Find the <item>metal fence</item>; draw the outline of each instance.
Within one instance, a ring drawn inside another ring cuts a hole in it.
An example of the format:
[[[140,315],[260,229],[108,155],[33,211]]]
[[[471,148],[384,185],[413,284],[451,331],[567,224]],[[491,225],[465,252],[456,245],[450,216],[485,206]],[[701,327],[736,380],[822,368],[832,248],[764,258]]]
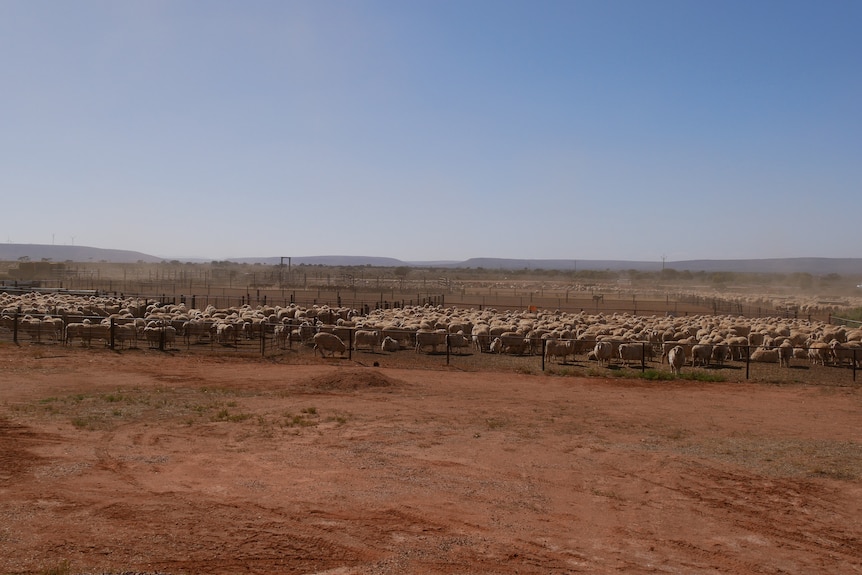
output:
[[[363,341],[361,350],[357,344],[357,332],[367,329],[334,325],[314,326],[270,322],[223,324],[212,323],[205,329],[192,330],[186,321],[152,321],[145,323],[93,316],[78,316],[67,322],[57,322],[49,315],[16,314],[12,317],[5,316],[0,327],[0,339],[19,345],[73,346],[87,348],[106,348],[120,353],[133,350],[150,350],[186,354],[234,354],[238,356],[273,358],[307,362],[320,361],[323,351],[314,347],[316,334],[326,332],[337,336],[344,347],[328,356],[353,361],[396,362],[402,367],[454,366],[477,370],[506,368],[527,372],[621,369],[671,371],[662,354],[663,344],[648,342],[623,342],[604,339],[612,346],[610,357],[596,358],[596,340],[551,340],[540,338],[521,338],[521,344],[493,351],[489,348],[493,338],[481,342],[479,347],[470,335],[408,330],[376,330],[377,335],[371,344]],[[862,349],[843,346],[840,360],[834,355],[818,359],[809,348],[793,347],[794,357],[785,373],[804,380],[807,373],[851,379],[855,383],[857,370],[862,362]],[[725,359],[709,358],[697,364],[688,356],[685,370],[699,369],[717,374],[731,373],[748,380],[769,369],[769,377],[776,377],[777,358],[765,363],[752,360],[753,346],[728,346],[731,355]],[[571,341],[571,353],[551,355],[546,348],[550,342]],[[621,358],[618,349],[621,343],[636,348],[627,361]],[[397,342],[397,351],[383,351],[383,339],[388,337]],[[417,333],[437,335],[430,341],[417,340]],[[231,325],[232,329],[219,330],[216,325]]]

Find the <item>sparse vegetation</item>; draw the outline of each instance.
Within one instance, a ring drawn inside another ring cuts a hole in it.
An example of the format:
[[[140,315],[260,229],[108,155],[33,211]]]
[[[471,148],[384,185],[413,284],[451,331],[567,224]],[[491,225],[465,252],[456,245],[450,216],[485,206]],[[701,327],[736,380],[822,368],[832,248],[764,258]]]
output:
[[[496,430],[501,429],[507,425],[507,421],[503,418],[497,417],[485,418],[485,424],[488,430]]]
[[[222,408],[212,417],[212,421],[220,421],[236,423],[242,422],[252,418],[254,416],[249,413],[230,413],[227,408]]]
[[[203,388],[194,380],[171,379],[171,386],[110,387],[114,373],[95,380],[62,375],[39,396],[19,394],[6,405],[9,422],[19,427],[33,461],[6,484],[30,495],[34,476],[46,495],[36,513],[24,522],[10,505],[11,526],[0,527],[2,545],[24,546],[18,533],[35,524],[45,534],[47,525],[67,525],[62,538],[45,536],[41,550],[75,546],[75,572],[103,572],[104,558],[99,554],[118,538],[97,533],[94,548],[87,547],[89,532],[74,534],[74,524],[86,515],[125,535],[145,521],[156,537],[130,537],[130,551],[144,559],[129,568],[140,572],[165,556],[165,538],[172,537],[168,560],[182,561],[199,542],[190,525],[200,523],[216,544],[229,548],[248,540],[231,527],[240,512],[271,539],[260,544],[283,541],[284,533],[303,534],[312,553],[342,532],[332,518],[367,517],[368,506],[385,498],[406,503],[422,514],[379,514],[382,522],[365,529],[369,543],[396,524],[441,525],[440,539],[463,529],[463,521],[450,526],[451,508],[437,512],[441,501],[469,507],[471,516],[495,517],[532,528],[564,531],[572,516],[546,513],[550,506],[578,506],[578,514],[635,513],[661,508],[674,523],[653,536],[660,541],[687,541],[676,527],[687,521],[726,521],[739,537],[754,532],[778,545],[803,533],[829,533],[822,554],[832,553],[835,535],[847,533],[842,503],[862,477],[862,451],[847,427],[830,421],[835,412],[847,423],[859,389],[848,385],[783,391],[759,384],[736,386],[685,385],[686,380],[709,380],[738,370],[688,368],[677,378],[653,361],[648,371],[576,361],[548,366],[548,378],[512,376],[518,362],[538,367],[540,357],[477,357],[495,362],[495,373],[469,374],[457,367],[401,377],[401,371],[358,366],[296,368],[247,360],[227,371],[219,359],[201,361],[194,373],[215,383]],[[175,369],[175,365],[153,367],[143,360],[133,381],[149,382]],[[96,481],[103,481],[104,504],[90,511]],[[776,520],[788,520],[787,538],[770,528]],[[213,511],[212,500],[226,493],[230,503]],[[37,562],[26,566],[29,573],[50,572]],[[55,554],[51,573],[67,573]],[[74,447],[59,450],[53,441],[78,442]],[[811,422],[811,434],[800,431],[796,422]],[[774,502],[787,499],[794,505],[782,510]],[[551,543],[566,550],[564,534]],[[674,492],[674,506],[666,505],[667,492]],[[265,567],[278,569],[281,554]],[[89,369],[89,356],[75,369]],[[435,534],[416,530],[423,540]],[[302,510],[317,514],[314,522]]]

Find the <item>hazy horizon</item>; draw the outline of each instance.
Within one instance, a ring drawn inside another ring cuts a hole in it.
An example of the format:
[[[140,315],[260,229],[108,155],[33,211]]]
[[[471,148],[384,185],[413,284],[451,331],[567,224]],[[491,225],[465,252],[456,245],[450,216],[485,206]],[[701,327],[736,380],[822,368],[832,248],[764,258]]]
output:
[[[505,258],[476,256],[459,260],[403,260],[384,255],[370,254],[347,255],[339,254],[296,254],[289,256],[278,256],[263,254],[224,258],[210,258],[186,255],[161,255],[92,246],[64,246],[41,244],[0,244],[0,260],[11,261],[25,257],[31,261],[100,261],[133,263],[142,260],[146,262],[175,261],[186,263],[207,263],[215,261],[233,261],[239,263],[263,263],[272,265],[282,261],[295,264],[341,266],[370,265],[374,266],[423,265],[448,267],[465,265],[491,268],[511,265],[504,269],[519,269],[525,266],[534,269],[635,269],[643,271],[669,267],[673,269],[681,265],[687,270],[691,264],[704,271],[739,271],[757,273],[798,273],[862,275],[862,258],[797,257],[787,258],[707,259],[696,258],[681,260],[641,260],[578,258]]]
[[[815,257],[852,258],[860,255],[858,216],[862,211],[862,112],[862,3],[846,0],[825,3],[801,0],[705,3],[680,0],[420,1],[173,2],[84,0],[73,3],[13,0],[0,3],[0,67],[7,87],[0,96],[5,121],[0,136],[0,180],[6,217],[0,242],[109,247],[171,258],[232,259],[264,254],[334,254],[391,257],[406,261],[461,261],[473,258],[658,261]]]

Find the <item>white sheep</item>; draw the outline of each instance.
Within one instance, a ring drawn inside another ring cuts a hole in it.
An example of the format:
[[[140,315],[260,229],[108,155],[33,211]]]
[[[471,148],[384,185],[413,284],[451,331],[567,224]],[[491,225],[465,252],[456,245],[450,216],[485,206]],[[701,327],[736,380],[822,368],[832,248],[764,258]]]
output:
[[[389,336],[386,336],[381,343],[381,350],[385,352],[395,352],[400,349],[400,345],[399,341]]]
[[[672,348],[668,353],[668,363],[670,364],[673,375],[681,375],[681,370],[686,360],[684,347],[677,345]]]
[[[779,362],[780,366],[785,367],[790,367],[790,361],[793,357],[794,353],[794,349],[793,344],[788,340],[783,341],[778,348],[779,356]]]
[[[343,357],[347,349],[347,347],[339,337],[331,333],[322,332],[314,335],[312,339],[314,344],[313,348],[315,352],[320,351],[321,357],[325,356],[324,352],[329,352],[331,358],[337,352]]]
[[[575,352],[574,340],[566,340],[548,339],[545,344],[545,355],[546,361],[550,361],[553,358],[562,358],[562,362],[565,363],[568,356],[570,355],[574,356]]]
[[[630,342],[620,344],[618,348],[618,355],[626,367],[628,367],[630,363],[642,364],[645,358],[645,346],[650,345],[644,342]]]
[[[609,365],[612,357],[613,357],[613,345],[608,341],[598,341],[595,345],[593,352],[596,360],[600,365]]]
[[[381,333],[377,330],[371,330],[361,329],[355,331],[353,335],[354,350],[358,350],[360,346],[367,346],[372,351],[381,345]]]
[[[707,368],[710,364],[712,354],[713,346],[709,344],[695,344],[691,349],[692,367],[699,364]]]

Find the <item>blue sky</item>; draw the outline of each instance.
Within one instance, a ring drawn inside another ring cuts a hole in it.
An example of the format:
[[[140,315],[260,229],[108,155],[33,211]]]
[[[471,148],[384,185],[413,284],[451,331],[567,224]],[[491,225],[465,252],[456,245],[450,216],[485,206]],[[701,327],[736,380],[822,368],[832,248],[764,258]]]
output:
[[[3,0],[0,5],[0,191],[4,215],[0,241],[128,249],[168,258],[341,255],[389,256],[405,260],[459,260],[471,257],[658,260],[862,256],[862,1],[695,1],[691,0],[432,1],[88,1]]]

